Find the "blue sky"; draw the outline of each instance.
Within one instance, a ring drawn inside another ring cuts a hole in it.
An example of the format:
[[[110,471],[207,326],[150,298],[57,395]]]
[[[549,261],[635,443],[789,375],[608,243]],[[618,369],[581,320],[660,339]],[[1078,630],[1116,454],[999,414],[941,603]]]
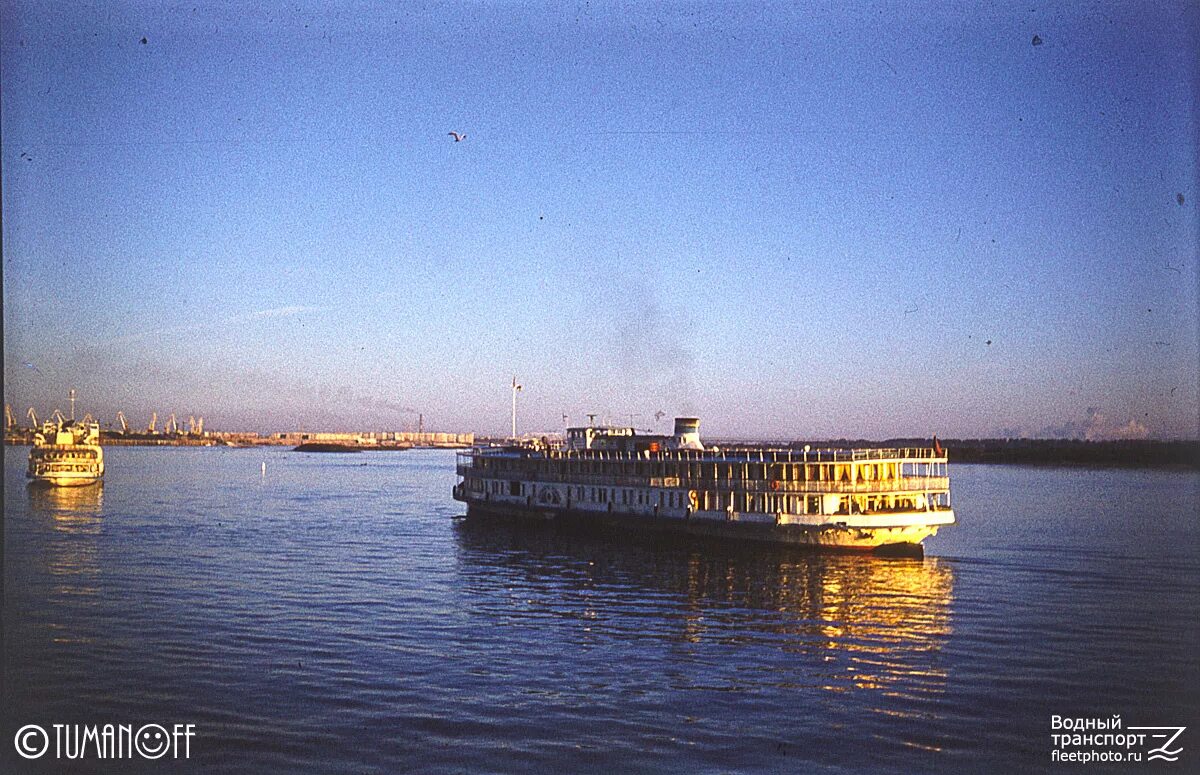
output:
[[[1032,435],[1196,437],[1198,419],[1198,10],[1192,3],[875,3],[373,4],[101,3],[4,3],[0,28],[3,150],[5,400],[19,413],[65,407],[68,388],[107,423],[119,408],[140,426],[151,414],[204,415],[209,429],[410,429],[422,412],[427,428],[498,433],[507,429],[511,378],[522,381],[521,428],[550,431],[589,413],[646,426],[655,412],[701,415],[707,435],[783,438]]]

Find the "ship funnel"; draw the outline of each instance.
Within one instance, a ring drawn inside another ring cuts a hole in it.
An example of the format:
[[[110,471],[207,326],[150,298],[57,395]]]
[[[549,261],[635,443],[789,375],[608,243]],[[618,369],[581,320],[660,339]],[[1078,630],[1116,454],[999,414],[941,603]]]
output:
[[[691,417],[676,417],[674,423],[674,446],[679,449],[694,450],[703,450],[704,448],[699,436],[699,418]]]

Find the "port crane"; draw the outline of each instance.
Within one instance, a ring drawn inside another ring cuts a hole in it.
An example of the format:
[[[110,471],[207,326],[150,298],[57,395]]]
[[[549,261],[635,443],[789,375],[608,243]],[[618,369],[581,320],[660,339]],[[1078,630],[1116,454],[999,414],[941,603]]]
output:
[[[128,435],[128,426],[126,418],[122,411],[118,411],[116,417],[117,421],[120,423],[122,435]]]
[[[154,434],[156,426],[157,418],[157,413],[152,411],[152,415],[146,431],[150,434]]]
[[[11,430],[16,426],[16,422],[10,405],[6,404],[5,407],[5,412],[6,432]]]
[[[27,417],[30,419],[32,428],[37,429],[39,425],[37,416],[33,407],[30,407],[27,413]]]
[[[164,433],[173,435],[178,434],[179,430],[175,414],[171,413],[164,429]]]

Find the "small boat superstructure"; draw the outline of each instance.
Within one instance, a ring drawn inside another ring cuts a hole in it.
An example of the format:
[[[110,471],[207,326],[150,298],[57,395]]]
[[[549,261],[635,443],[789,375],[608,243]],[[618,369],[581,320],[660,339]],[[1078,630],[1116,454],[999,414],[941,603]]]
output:
[[[30,452],[27,476],[35,482],[62,487],[91,485],[101,481],[105,470],[103,451],[100,445],[100,424],[88,420],[80,421],[64,419],[60,416],[57,420],[44,423],[34,436],[34,442]]]
[[[941,448],[821,449],[706,448],[700,441],[697,418],[677,418],[673,436],[645,436],[630,428],[570,428],[563,447],[481,447],[459,454],[457,473],[464,478],[454,489],[454,497],[468,505],[468,515],[534,516],[669,529],[697,534],[847,550],[920,551],[920,542],[956,520],[950,504],[946,454]]]

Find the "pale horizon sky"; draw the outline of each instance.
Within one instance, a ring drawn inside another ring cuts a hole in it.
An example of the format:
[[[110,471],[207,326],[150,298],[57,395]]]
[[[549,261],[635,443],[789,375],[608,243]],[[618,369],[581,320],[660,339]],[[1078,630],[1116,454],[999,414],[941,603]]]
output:
[[[519,430],[541,432],[586,422],[586,413],[649,428],[655,413],[700,415],[706,436],[784,439],[1023,436],[1196,438],[1200,432],[1199,7],[1193,3],[696,3],[174,4],[119,2],[90,5],[0,2],[5,400],[21,421],[30,405],[43,417],[78,390],[78,409],[111,424],[121,409],[134,425],[196,415],[212,430],[410,430],[422,413],[428,431],[506,433],[513,375],[522,383]]]

